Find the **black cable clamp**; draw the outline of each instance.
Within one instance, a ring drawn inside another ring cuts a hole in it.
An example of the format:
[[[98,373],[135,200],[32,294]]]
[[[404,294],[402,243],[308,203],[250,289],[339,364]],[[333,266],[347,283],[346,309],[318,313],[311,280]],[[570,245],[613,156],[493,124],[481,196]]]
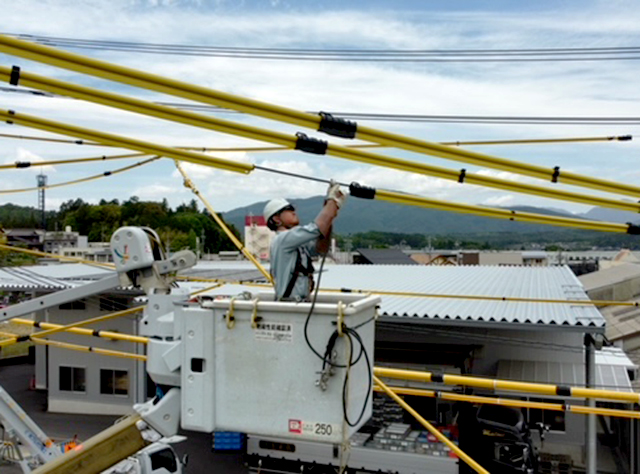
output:
[[[318,131],[329,134],[328,135],[351,139],[355,138],[357,131],[357,123],[345,119],[334,117],[331,113],[319,112],[321,119],[319,124]]]
[[[556,386],[556,395],[570,397],[571,395],[571,387],[567,386]]]
[[[113,173],[111,171],[107,171],[102,174],[105,176],[109,176]]]
[[[464,180],[466,176],[466,168],[465,170],[464,168],[460,170],[460,173],[458,179],[458,183],[464,183]]]
[[[20,67],[14,65],[12,68],[10,75],[9,84],[14,86],[18,86],[20,78]]]
[[[438,383],[444,383],[444,374],[440,373],[432,373],[431,378],[431,382]]]
[[[16,342],[22,342],[29,341],[31,337],[30,335],[22,335],[24,336],[19,336],[16,338]]]
[[[556,183],[558,182],[558,179],[560,175],[560,168],[561,167],[557,166],[555,167],[554,168],[554,172],[552,176],[551,182]]]
[[[15,115],[15,111],[12,110],[8,110],[8,114],[11,115]],[[6,123],[12,125],[10,124],[14,124],[15,123],[11,120],[6,120]]]
[[[349,185],[350,196],[366,199],[375,199],[376,189],[374,188],[361,185],[358,183],[354,182]]]
[[[624,135],[622,136],[618,136],[617,139],[619,141],[631,141],[632,139],[632,135]]]
[[[328,147],[328,142],[307,136],[307,135],[299,131],[296,135],[297,139],[295,149],[310,153],[321,155],[325,155]]]
[[[30,162],[22,162],[18,161],[15,164],[17,169],[18,168],[28,168],[33,164]]]
[[[515,217],[517,213],[516,211],[512,210],[511,211],[512,217],[509,218],[510,221],[515,221]]]
[[[629,222],[628,224],[627,222],[628,227],[627,229],[627,233],[631,235],[640,235],[640,226],[633,224]]]
[[[84,141],[83,143],[83,140],[76,140],[74,143],[78,145],[83,145]]]

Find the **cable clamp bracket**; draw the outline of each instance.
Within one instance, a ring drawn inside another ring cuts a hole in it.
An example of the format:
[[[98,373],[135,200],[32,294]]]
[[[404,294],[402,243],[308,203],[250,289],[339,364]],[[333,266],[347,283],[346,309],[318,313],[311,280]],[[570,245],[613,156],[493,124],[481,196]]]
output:
[[[235,301],[237,297],[232,297],[229,304],[229,309],[225,315],[226,323],[227,328],[230,330],[235,326],[234,305]]]
[[[352,121],[336,117],[329,113],[319,112],[321,119],[319,124],[318,131],[329,134],[328,135],[351,139],[355,138],[357,131],[357,123]]]
[[[296,133],[297,140],[295,145],[295,149],[314,154],[322,155],[326,154],[328,146],[328,142],[326,141],[307,136],[307,135],[301,132]]]
[[[356,182],[352,182],[349,186],[349,191],[351,196],[364,199],[375,199],[376,189],[372,187],[363,186]]]
[[[12,68],[10,75],[9,84],[14,86],[18,86],[19,85],[20,75],[20,67],[14,65]]]
[[[554,173],[553,171],[551,182],[556,183],[558,182],[558,179],[560,175],[560,168],[561,167],[557,166],[555,167],[554,168]]]
[[[464,182],[466,175],[466,168],[465,170],[464,168],[460,170],[460,173],[458,177],[458,183],[464,183]]]
[[[12,110],[8,110],[8,114],[11,115],[15,115],[15,111]],[[11,120],[6,120],[6,123],[12,125],[10,124],[14,124],[15,123]]]
[[[258,322],[261,318],[257,316],[258,310],[258,304],[259,300],[260,299],[256,298],[253,301],[253,308],[251,318],[251,328],[253,329],[257,329],[257,324]]]

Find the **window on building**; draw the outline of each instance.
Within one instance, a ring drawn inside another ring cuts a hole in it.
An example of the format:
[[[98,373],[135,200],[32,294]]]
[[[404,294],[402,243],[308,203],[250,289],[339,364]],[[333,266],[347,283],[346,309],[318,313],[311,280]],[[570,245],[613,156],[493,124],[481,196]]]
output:
[[[126,298],[109,297],[111,298],[100,298],[99,304],[101,311],[107,311],[111,312],[116,311],[120,311],[128,308],[128,302]]]
[[[528,419],[530,428],[534,429],[539,422],[549,426],[550,431],[557,432],[566,432],[565,417],[565,412],[539,409],[529,408],[529,414]],[[535,399],[531,398],[530,401],[535,402],[560,404],[563,402],[559,400]]]
[[[59,305],[59,309],[62,310],[84,310],[86,309],[86,305],[84,301],[85,300],[76,300]]]
[[[59,390],[62,391],[82,393],[86,392],[86,368],[75,367],[61,366],[59,368]]]
[[[108,395],[128,395],[129,389],[129,378],[128,371],[124,370],[100,369],[100,393]]]

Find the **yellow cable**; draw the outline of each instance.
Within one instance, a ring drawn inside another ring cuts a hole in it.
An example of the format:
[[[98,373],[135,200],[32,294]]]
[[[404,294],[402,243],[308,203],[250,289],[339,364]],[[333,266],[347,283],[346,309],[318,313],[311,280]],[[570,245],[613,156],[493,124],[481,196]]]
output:
[[[320,116],[251,99],[245,98],[172,79],[90,58],[58,49],[0,34],[0,51],[9,54],[94,76],[188,99],[256,115],[270,119],[318,130],[321,120]],[[358,126],[355,137],[363,140],[416,152],[512,172],[547,180],[551,180],[557,170],[514,161],[395,134],[378,130],[368,127]],[[596,178],[583,176],[561,170],[558,181],[568,184],[583,186],[608,192],[631,195],[635,197],[640,195],[640,187],[622,184]]]
[[[144,156],[144,153],[130,153],[128,154],[83,158],[63,160],[54,160],[39,162],[25,162],[29,165],[24,167],[24,163],[18,162],[11,164],[0,165],[0,170],[5,169],[23,169],[35,167],[51,165],[70,164],[98,161],[106,161],[110,160],[131,158]]]
[[[619,402],[640,403],[640,393],[630,392],[621,392],[588,388],[574,387],[562,387],[550,384],[532,383],[476,377],[452,375],[446,374],[441,376],[443,384],[482,388],[493,390],[504,390],[536,393],[545,395],[578,398],[594,398],[611,400]],[[382,367],[374,367],[374,374],[380,377],[425,382],[434,382],[434,374],[430,372],[394,369]]]
[[[297,138],[286,134],[237,123],[187,111],[180,110],[146,101],[94,89],[48,78],[22,71],[20,81],[25,85],[92,102],[183,124],[204,128],[257,140],[267,141],[293,149],[297,146]],[[598,206],[607,207],[634,212],[640,212],[640,203],[624,201],[522,183],[516,183],[498,178],[457,170],[376,154],[346,146],[331,144],[327,148],[328,154],[353,161],[391,168],[396,170],[432,176],[444,179],[528,194]],[[11,69],[0,66],[0,80],[11,78]]]
[[[120,340],[130,342],[145,344],[148,342],[148,338],[146,337],[120,333],[111,331],[101,330],[96,331],[88,329],[81,328],[74,326],[70,327],[57,324],[42,322],[37,322],[30,320],[18,318],[13,318],[10,322],[17,324],[24,325],[46,329],[60,329],[66,332],[80,335],[97,337],[115,340]]]
[[[375,376],[373,378],[375,383],[390,397],[416,418],[423,426],[441,442],[446,445],[462,460],[477,472],[489,474],[489,471],[486,470],[440,432],[430,423],[425,419],[415,410],[411,407],[385,384]]]
[[[445,400],[467,402],[477,404],[486,404],[506,406],[521,408],[529,408],[553,411],[568,412],[580,414],[595,414],[599,415],[633,419],[640,419],[640,411],[602,408],[546,402],[535,402],[520,400],[471,395],[465,395],[452,392],[420,389],[390,386],[389,388],[395,393],[399,395],[403,395],[420,396],[432,398],[439,398]],[[374,386],[374,391],[383,392],[382,388]]]
[[[120,168],[113,171],[104,172],[100,174],[65,182],[34,187],[17,189],[0,190],[0,194],[10,194],[35,191],[42,189],[49,189],[73,185],[100,179],[125,172],[141,166],[143,166],[161,158],[156,156],[125,167]]]
[[[192,181],[182,168],[179,162],[175,161],[175,165],[183,177],[184,181],[184,186],[188,188],[200,199],[207,209],[214,220],[220,227],[227,236],[249,261],[251,261],[267,280],[273,284],[273,279],[269,272],[265,269],[255,257],[237,238],[224,222],[217,214],[208,201],[201,194]]]
[[[89,352],[101,355],[116,357],[120,358],[133,359],[141,361],[146,361],[147,357],[143,355],[124,352],[105,349],[89,346],[85,346],[38,338],[33,338],[33,342],[37,344],[51,346],[59,348],[84,352]]]
[[[210,156],[151,143],[127,137],[115,135],[53,121],[29,115],[7,110],[0,110],[0,118],[12,123],[65,135],[78,136],[86,139],[90,139],[104,143],[110,143],[120,147],[180,160],[240,173],[250,173],[253,169],[253,165]]]
[[[456,146],[461,146],[506,145],[567,143],[627,141],[631,140],[633,136],[628,135],[624,136],[605,136],[583,137],[561,138],[527,139],[486,140],[464,141],[466,140],[439,142],[441,145]],[[282,146],[258,146],[236,147],[211,147],[185,146],[183,147],[175,147],[187,150],[206,152],[263,152],[290,151],[290,148]],[[18,139],[41,141],[65,144],[70,144],[92,146],[109,146],[94,142],[87,142],[80,140],[60,139],[12,134],[4,134],[0,133],[0,137]],[[349,148],[361,149],[378,148],[389,148],[383,145],[367,143],[368,144],[359,144],[345,145]]]
[[[75,257],[71,257],[48,253],[40,251],[27,249],[19,247],[12,246],[4,244],[0,244],[0,249],[10,251],[44,257],[54,258],[62,260],[91,265],[100,267],[104,267],[114,269],[115,265],[111,263],[98,262],[79,258]]]

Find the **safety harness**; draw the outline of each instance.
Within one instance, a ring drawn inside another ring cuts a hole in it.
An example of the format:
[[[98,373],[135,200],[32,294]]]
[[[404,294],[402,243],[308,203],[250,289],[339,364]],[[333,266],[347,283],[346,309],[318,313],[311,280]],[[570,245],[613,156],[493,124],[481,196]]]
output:
[[[305,248],[305,253],[307,253],[307,265],[305,266],[302,265],[302,251],[301,247],[296,249],[297,254],[295,266],[290,280],[284,293],[281,298],[281,300],[286,300],[290,298],[292,292],[298,278],[300,274],[307,277],[312,278],[314,272],[314,268],[311,259]]]

